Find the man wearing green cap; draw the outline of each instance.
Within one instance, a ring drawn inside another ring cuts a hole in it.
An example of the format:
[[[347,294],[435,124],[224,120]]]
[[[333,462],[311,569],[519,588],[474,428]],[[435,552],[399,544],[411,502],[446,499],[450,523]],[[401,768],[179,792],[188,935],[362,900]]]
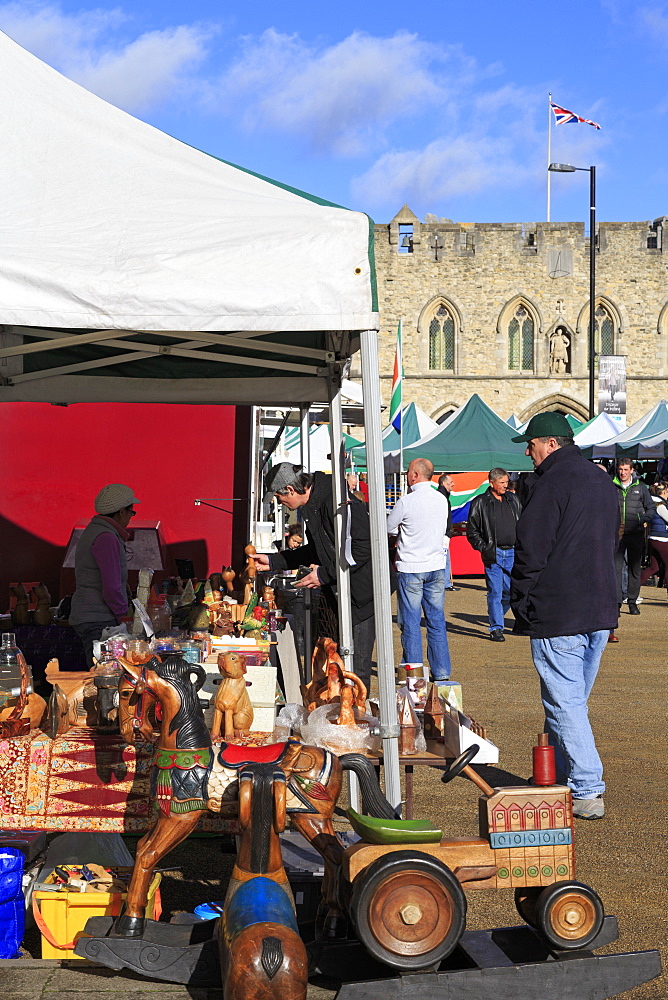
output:
[[[516,631],[530,636],[533,661],[540,678],[541,696],[545,712],[545,730],[555,751],[558,781],[572,788],[574,815],[589,820],[604,816],[602,766],[588,717],[587,699],[593,686],[610,630],[616,627],[618,615],[616,577],[614,558],[618,539],[619,511],[615,487],[605,472],[585,459],[573,441],[573,433],[563,413],[549,412],[532,417],[524,433],[512,440],[527,443],[526,453],[535,465],[536,481],[519,518],[511,586],[511,606],[516,619]]]

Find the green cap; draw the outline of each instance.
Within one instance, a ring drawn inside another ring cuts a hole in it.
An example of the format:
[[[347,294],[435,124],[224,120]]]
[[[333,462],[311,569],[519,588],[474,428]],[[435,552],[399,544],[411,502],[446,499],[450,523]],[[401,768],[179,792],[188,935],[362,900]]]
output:
[[[534,438],[551,437],[568,437],[573,438],[573,431],[565,415],[555,410],[534,415],[529,422],[523,434],[512,438],[512,442],[528,442]]]

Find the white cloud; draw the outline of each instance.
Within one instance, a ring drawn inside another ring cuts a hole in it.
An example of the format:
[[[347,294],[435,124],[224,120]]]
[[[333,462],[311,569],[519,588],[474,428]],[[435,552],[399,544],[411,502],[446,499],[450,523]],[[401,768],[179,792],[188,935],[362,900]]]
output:
[[[119,8],[109,10],[95,9],[67,15],[58,5],[9,3],[0,6],[0,28],[26,48],[99,96],[129,111],[144,111],[168,100],[189,83],[191,71],[205,58],[207,41],[212,35],[211,29],[195,25],[184,25],[145,33],[132,40],[114,35],[128,26],[129,17]]]
[[[353,191],[357,198],[370,206],[407,203],[435,205],[457,197],[473,195],[489,187],[522,187],[534,178],[536,164],[518,156],[511,139],[492,139],[488,136],[469,134],[448,138],[440,138],[421,149],[387,153],[381,156],[367,172],[353,181]]]
[[[298,137],[317,152],[346,156],[360,155],[384,142],[385,130],[392,123],[435,106],[442,107],[474,72],[474,62],[466,58],[457,47],[437,47],[403,31],[387,39],[356,32],[329,48],[309,45],[296,36],[287,36],[270,28],[257,39],[246,39],[241,56],[232,64],[218,87],[210,93],[210,100],[232,113],[242,109],[245,126],[250,130],[269,129]]]

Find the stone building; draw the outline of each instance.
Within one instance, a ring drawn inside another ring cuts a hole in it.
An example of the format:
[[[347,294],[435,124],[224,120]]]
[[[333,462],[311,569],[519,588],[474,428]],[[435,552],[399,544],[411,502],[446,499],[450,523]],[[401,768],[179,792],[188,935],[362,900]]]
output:
[[[505,419],[512,411],[522,420],[551,407],[587,419],[588,413],[589,242],[582,223],[461,224],[429,216],[421,223],[406,205],[388,225],[375,225],[375,250],[381,323],[380,365],[384,403],[389,401],[397,325],[402,320],[405,376],[404,402],[416,401],[435,420],[442,418],[476,392]],[[627,419],[630,424],[662,398],[668,398],[668,250],[661,252],[665,216],[652,222],[601,222],[597,236],[595,324],[597,353],[627,355]]]

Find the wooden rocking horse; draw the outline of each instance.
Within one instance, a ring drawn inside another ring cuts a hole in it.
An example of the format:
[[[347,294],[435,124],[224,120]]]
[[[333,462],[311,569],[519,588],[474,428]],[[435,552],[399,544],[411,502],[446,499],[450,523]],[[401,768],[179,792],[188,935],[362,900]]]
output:
[[[336,895],[336,877],[343,851],[333,829],[332,817],[341,787],[343,770],[351,770],[358,776],[366,810],[379,817],[393,818],[394,811],[381,792],[371,763],[362,755],[349,754],[339,758],[327,750],[290,741],[253,749],[224,743],[214,750],[196,693],[207,678],[204,670],[176,654],[137,665],[122,659],[125,674],[119,685],[119,721],[121,733],[128,743],[143,741],[155,744],[152,781],[159,807],[156,825],[138,844],[133,875],[128,892],[125,912],[117,920],[114,932],[117,936],[139,937],[143,934],[147,893],[153,871],[160,860],[195,828],[201,814],[208,809],[229,816],[238,813],[238,776],[240,767],[253,762],[275,765],[285,773],[286,809],[293,824],[324,858],[323,903],[327,911],[322,931],[329,936],[339,936],[346,924]],[[160,734],[154,734],[151,712],[159,706]]]

